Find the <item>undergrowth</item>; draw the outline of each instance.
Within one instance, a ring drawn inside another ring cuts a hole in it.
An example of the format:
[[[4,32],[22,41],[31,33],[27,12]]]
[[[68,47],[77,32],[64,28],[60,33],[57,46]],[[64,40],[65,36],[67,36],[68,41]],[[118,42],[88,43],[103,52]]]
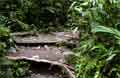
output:
[[[4,57],[7,53],[7,49],[8,49],[15,44],[11,42],[11,37],[10,33],[13,32],[34,31],[46,32],[55,31],[72,31],[76,30],[80,32],[80,40],[78,44],[79,46],[74,49],[75,54],[72,60],[71,61],[74,65],[75,66],[76,78],[120,78],[120,27],[120,1],[118,0],[40,0],[5,0],[1,0],[0,9],[1,10],[0,15],[0,61],[1,59],[0,68],[0,72],[1,78],[4,74],[8,74],[11,78],[14,73],[13,78],[22,78],[24,70],[24,65],[26,65],[26,63],[22,62],[18,62],[14,63],[10,61],[9,61]],[[12,73],[4,73],[9,70]],[[8,69],[12,67],[11,66],[11,64],[13,69]],[[6,68],[7,69],[2,69],[2,68]]]
[[[75,55],[72,62],[75,66],[76,74],[76,78],[119,78],[120,76],[120,61],[119,57],[120,55],[120,51],[119,46],[120,48],[119,40],[120,38],[119,33],[120,35],[119,26],[120,26],[119,21],[120,21],[119,17],[119,13],[120,5],[119,6],[120,1],[116,0],[79,0],[81,1],[75,0],[72,4],[70,10],[70,15],[72,19],[71,19],[72,21],[68,23],[73,27],[78,27],[79,30],[81,35],[80,34],[80,39],[79,48],[78,46],[75,50],[74,48],[75,54]]]

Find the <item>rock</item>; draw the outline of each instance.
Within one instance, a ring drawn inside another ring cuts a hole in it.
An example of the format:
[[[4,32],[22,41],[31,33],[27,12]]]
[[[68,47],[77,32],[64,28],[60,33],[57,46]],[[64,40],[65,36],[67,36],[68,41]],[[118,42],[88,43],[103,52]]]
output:
[[[17,52],[16,49],[17,48],[11,47],[8,49],[9,54],[10,53],[16,53]]]

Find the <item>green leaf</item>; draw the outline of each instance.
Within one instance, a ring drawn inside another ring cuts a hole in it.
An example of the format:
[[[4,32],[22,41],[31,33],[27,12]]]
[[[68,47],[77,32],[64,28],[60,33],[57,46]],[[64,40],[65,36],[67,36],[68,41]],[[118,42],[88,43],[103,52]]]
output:
[[[87,2],[83,3],[82,2],[81,6],[88,6],[89,3]]]
[[[95,33],[99,33],[97,32],[102,33],[109,33],[114,35],[116,37],[114,38],[120,39],[120,31],[119,31],[116,29],[108,27],[102,26],[95,26],[92,28],[92,32]]]
[[[106,61],[111,61],[116,55],[117,54],[113,54],[107,58]]]
[[[0,26],[0,37],[5,36],[9,36],[9,34],[10,30],[7,28],[3,26]]]

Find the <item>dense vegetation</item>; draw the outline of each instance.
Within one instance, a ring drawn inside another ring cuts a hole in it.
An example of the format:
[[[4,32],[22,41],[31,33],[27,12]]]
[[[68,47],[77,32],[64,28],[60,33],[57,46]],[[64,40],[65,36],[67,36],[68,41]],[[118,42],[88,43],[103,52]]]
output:
[[[119,40],[119,33],[120,33],[119,29],[120,23],[119,25],[120,19],[119,20],[120,16],[119,14],[120,12],[119,10],[120,8],[119,1],[115,0],[87,0],[83,1],[77,1],[73,3],[73,10],[74,10],[72,14],[74,15],[72,19],[76,19],[76,21],[79,27],[79,31],[81,31],[80,47],[74,50],[77,52],[76,57],[75,65],[77,74],[77,78],[118,78],[120,77],[119,64],[120,64],[119,59],[120,54],[119,45],[120,47]]]
[[[73,31],[77,29],[80,33],[80,42],[78,47],[73,50],[74,52],[75,50],[75,56],[73,56],[72,63],[74,64],[76,73],[76,78],[120,78],[120,27],[120,1],[118,0],[0,0],[0,61],[1,59],[0,68],[0,75],[4,75],[3,71],[5,72],[7,71],[2,70],[3,66],[7,66],[8,69],[4,69],[6,70],[10,70],[9,68],[11,64],[11,63],[4,58],[5,53],[6,55],[6,50],[12,46],[11,37],[10,32],[23,31],[34,31],[39,30],[40,32],[59,31]],[[20,72],[23,72],[22,68],[24,68],[24,64],[26,67],[26,63],[22,62],[18,62],[16,63],[12,63],[13,65],[14,64],[11,71],[14,76],[14,78],[21,78],[22,76]],[[8,73],[10,77],[12,73]]]

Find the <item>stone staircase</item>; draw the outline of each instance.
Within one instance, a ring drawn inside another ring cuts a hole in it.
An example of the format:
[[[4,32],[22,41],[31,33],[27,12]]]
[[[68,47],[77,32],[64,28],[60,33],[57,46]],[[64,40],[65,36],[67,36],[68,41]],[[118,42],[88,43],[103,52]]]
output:
[[[16,45],[16,48],[13,50],[9,50],[8,56],[8,59],[13,60],[22,60],[35,62],[30,66],[30,70],[32,73],[27,77],[25,78],[75,78],[74,74],[72,70],[73,69],[72,66],[69,65],[68,62],[67,62],[73,53],[71,50],[70,46],[75,47],[79,40],[79,32],[74,33],[72,32],[59,32],[43,33],[25,32],[21,33],[20,32],[16,33],[12,33],[13,39]]]

